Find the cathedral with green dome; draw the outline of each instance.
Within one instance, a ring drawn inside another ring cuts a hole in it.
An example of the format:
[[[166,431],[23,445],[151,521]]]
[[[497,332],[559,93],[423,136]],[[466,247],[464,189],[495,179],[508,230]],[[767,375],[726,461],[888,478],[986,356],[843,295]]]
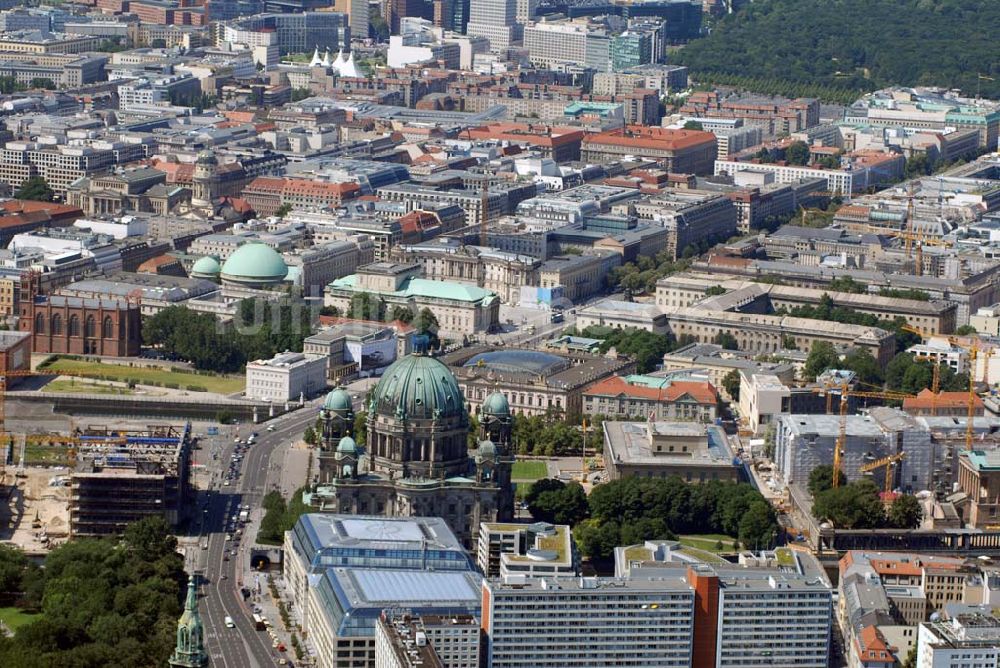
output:
[[[462,392],[449,368],[435,358],[418,352],[398,360],[387,369],[368,398],[365,443],[359,446],[350,396],[340,388],[328,394],[321,413],[323,427],[319,456],[319,483],[308,496],[309,503],[319,510],[341,513],[397,517],[435,516],[444,518],[466,546],[472,548],[481,522],[509,521],[513,513],[511,415],[507,399],[497,392],[484,402],[476,448],[469,448],[470,419]]]

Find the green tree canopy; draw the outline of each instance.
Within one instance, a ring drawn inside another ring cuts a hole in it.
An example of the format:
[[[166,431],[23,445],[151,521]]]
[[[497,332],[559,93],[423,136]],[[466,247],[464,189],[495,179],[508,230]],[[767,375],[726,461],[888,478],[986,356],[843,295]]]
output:
[[[936,86],[961,89],[968,96],[1000,97],[1000,68],[988,27],[1000,22],[1000,3],[975,0],[757,0],[739,12],[720,17],[707,37],[695,40],[672,56],[676,62],[689,67],[693,78],[700,82],[725,82],[740,89],[796,97],[817,97],[830,101],[851,102],[863,92],[890,86]],[[836,37],[829,36],[830,26],[839,26]],[[941,54],[939,58],[927,59],[927,53]],[[845,21],[846,16],[864,19]]]
[[[887,512],[887,522],[889,526],[902,529],[914,529],[919,527],[922,517],[922,509],[919,500],[914,496],[902,494],[896,497],[890,505]]]
[[[54,192],[44,178],[40,176],[34,176],[25,181],[15,194],[15,199],[51,202],[54,197]]]
[[[40,592],[41,616],[18,629],[13,638],[0,640],[0,665],[11,668],[26,668],[40,666],[70,666],[83,668],[91,666],[133,667],[165,665],[175,642],[176,621],[181,611],[182,594],[186,583],[183,561],[169,527],[161,517],[151,517],[129,527],[121,538],[73,540],[56,548],[45,557],[44,570],[30,576],[31,566],[21,570],[21,588],[26,576],[35,578],[33,586]],[[20,560],[0,551],[0,572],[8,560]]]
[[[809,146],[803,141],[798,140],[791,143],[785,150],[785,159],[789,164],[803,166],[809,164],[810,152]]]
[[[580,484],[576,482],[566,484],[558,480],[542,480],[535,482],[526,498],[529,510],[535,519],[552,523],[574,526],[589,516],[589,508],[586,494]],[[533,489],[541,484],[542,490],[537,492]]]
[[[807,488],[810,493],[814,496],[832,488],[833,474],[833,469],[832,465],[819,465],[810,472]],[[838,471],[838,482],[840,486],[846,484],[846,478],[842,471]]]
[[[882,527],[885,523],[885,511],[879,495],[879,489],[871,480],[863,479],[852,483],[820,492],[814,496],[813,515],[818,518],[831,521],[836,527],[844,529],[868,529]]]
[[[702,123],[694,120],[689,120],[684,123],[683,128],[684,130],[688,130],[703,131],[704,127]]]
[[[839,357],[832,343],[825,341],[817,341],[813,343],[803,369],[803,375],[810,380],[815,380],[818,375],[831,368],[836,368],[839,363]]]
[[[733,401],[738,401],[740,396],[741,376],[739,370],[734,369],[730,371],[723,377],[722,382],[723,387]]]

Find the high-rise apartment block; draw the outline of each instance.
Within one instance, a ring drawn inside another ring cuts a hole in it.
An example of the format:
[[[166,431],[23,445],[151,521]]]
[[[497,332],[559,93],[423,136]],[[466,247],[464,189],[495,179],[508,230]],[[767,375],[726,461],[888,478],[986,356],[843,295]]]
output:
[[[470,16],[466,32],[470,36],[484,37],[490,41],[490,50],[496,54],[507,49],[515,42],[520,39],[520,26],[517,22],[517,14],[518,0],[470,0]]]
[[[494,668],[634,666],[695,666],[699,668],[738,668],[756,666],[794,666],[798,668],[826,668],[832,620],[832,592],[822,577],[809,577],[791,569],[717,567],[699,563],[666,563],[634,570],[625,578],[528,578],[513,575],[505,580],[486,580],[483,584],[482,616],[489,664]]]

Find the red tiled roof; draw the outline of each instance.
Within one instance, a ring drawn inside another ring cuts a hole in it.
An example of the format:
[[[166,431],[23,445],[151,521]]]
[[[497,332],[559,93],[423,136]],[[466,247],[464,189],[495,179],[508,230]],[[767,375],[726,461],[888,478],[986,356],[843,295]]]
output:
[[[701,404],[718,404],[717,392],[711,383],[702,381],[674,381],[669,386],[658,388],[629,384],[623,377],[613,376],[597,382],[589,386],[583,393],[587,395],[616,396],[622,395],[665,402],[675,402],[687,396]]]
[[[966,408],[968,404],[969,394],[965,392],[940,392],[935,396],[931,389],[925,388],[914,397],[903,399],[903,410],[932,409],[951,409]],[[974,396],[976,410],[983,408],[983,403],[979,396]]]
[[[31,213],[43,211],[54,217],[75,214],[82,215],[83,211],[78,207],[51,202],[13,199],[0,203],[0,210],[4,213]]]
[[[677,130],[673,129],[631,125],[624,128],[590,135],[583,139],[583,144],[609,145],[674,151],[683,150],[710,143],[715,143],[716,139],[712,133],[693,130]]]

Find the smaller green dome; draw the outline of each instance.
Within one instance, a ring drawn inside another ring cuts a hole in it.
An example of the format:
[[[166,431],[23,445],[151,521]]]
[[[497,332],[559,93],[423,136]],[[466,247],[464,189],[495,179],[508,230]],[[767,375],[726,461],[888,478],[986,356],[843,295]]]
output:
[[[221,271],[221,266],[218,260],[215,256],[210,255],[199,258],[193,265],[191,271],[191,275],[210,276],[218,276]]]
[[[502,416],[508,416],[510,413],[509,403],[506,397],[500,392],[492,392],[484,401],[482,407],[483,414]]]
[[[323,409],[328,411],[337,412],[350,412],[353,408],[352,400],[349,394],[340,387],[328,393],[324,402]]]
[[[344,454],[357,454],[357,446],[353,438],[349,436],[344,436],[338,444],[336,452]]]

